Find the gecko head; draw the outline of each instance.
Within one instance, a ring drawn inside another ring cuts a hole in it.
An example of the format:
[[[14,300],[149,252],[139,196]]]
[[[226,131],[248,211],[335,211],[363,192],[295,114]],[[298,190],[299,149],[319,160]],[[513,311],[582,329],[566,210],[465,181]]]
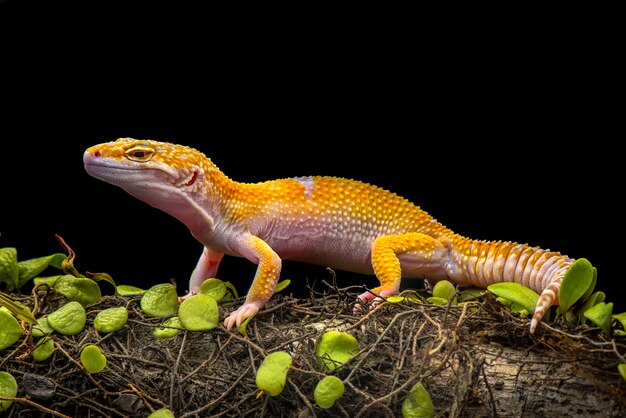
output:
[[[84,152],[83,159],[85,169],[91,176],[120,187],[133,196],[176,217],[200,234],[207,228],[212,228],[213,220],[203,207],[210,201],[209,196],[211,188],[207,178],[212,172],[214,176],[220,172],[203,153],[190,147],[164,142],[126,138],[121,138],[115,141],[100,144],[90,147]]]
[[[84,152],[83,159],[85,170],[92,176],[123,188],[135,188],[166,185],[179,189],[189,188],[195,185],[196,181],[204,174],[205,168],[203,162],[207,159],[201,152],[189,147],[170,143],[147,140],[138,140],[130,138],[121,138],[115,141],[100,144],[90,147]]]

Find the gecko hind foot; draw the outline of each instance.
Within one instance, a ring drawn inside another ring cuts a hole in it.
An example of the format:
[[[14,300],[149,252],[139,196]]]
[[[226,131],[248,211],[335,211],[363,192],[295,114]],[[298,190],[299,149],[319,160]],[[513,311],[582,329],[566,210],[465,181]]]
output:
[[[353,313],[357,313],[362,312],[369,310],[368,308],[373,308],[379,304],[387,297],[397,294],[397,292],[390,290],[382,290],[378,291],[374,288],[372,291],[368,291],[363,293],[358,296],[355,304],[353,309]],[[364,304],[362,303],[370,301],[370,303]]]
[[[229,332],[234,325],[238,327],[248,318],[256,314],[260,309],[263,305],[256,302],[250,303],[245,303],[239,308],[231,313],[224,321],[224,325]]]

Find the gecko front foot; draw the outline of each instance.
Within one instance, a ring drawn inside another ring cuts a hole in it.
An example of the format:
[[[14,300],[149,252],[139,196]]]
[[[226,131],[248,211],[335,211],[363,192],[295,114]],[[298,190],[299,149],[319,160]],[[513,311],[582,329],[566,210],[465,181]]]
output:
[[[364,311],[366,307],[365,305],[362,305],[363,302],[372,301],[369,305],[370,307],[374,307],[382,302],[384,298],[392,296],[398,293],[392,290],[383,290],[377,291],[377,289],[373,289],[372,291],[368,291],[361,294],[357,297],[357,300],[354,306],[353,313],[358,313]]]
[[[197,294],[197,290],[196,292],[188,292],[187,294],[178,297],[179,303],[183,303],[181,302],[183,301],[196,294]]]
[[[265,303],[259,302],[246,302],[239,308],[231,313],[224,321],[224,325],[229,332],[234,325],[238,327],[248,318],[256,314]]]

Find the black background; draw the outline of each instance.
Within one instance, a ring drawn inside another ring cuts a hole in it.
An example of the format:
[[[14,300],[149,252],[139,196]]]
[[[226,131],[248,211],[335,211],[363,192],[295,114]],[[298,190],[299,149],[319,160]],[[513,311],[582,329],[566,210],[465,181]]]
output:
[[[551,21],[485,22],[460,26],[441,17],[440,24],[428,27],[379,16],[380,21],[359,19],[350,14],[308,20],[294,11],[292,19],[272,18],[257,19],[252,10],[199,16],[192,11],[161,10],[158,19],[142,10],[88,10],[66,2],[47,7],[39,3],[14,1],[0,5],[5,40],[0,135],[0,247],[16,246],[19,260],[62,251],[53,234],[60,234],[76,252],[79,271],[108,272],[118,282],[146,287],[174,278],[182,295],[202,248],[181,223],[112,186],[88,176],[82,167],[82,152],[91,145],[125,136],[188,144],[206,153],[230,178],[249,182],[304,175],[333,175],[361,179],[404,195],[457,233],[478,239],[513,240],[589,259],[600,271],[597,289],[605,291],[619,312],[624,310],[623,284],[622,158],[623,125],[623,68],[612,46],[611,25],[553,27]],[[292,279],[292,292],[302,296],[306,283],[330,278],[324,267],[285,263],[282,277]],[[244,294],[256,268],[243,259],[224,257],[218,276],[235,284]],[[376,284],[371,277],[338,272],[339,284]]]

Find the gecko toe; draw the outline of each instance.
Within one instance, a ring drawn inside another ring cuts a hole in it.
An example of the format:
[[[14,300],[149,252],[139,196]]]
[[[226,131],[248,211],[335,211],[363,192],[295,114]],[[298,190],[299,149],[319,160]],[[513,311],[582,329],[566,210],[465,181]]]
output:
[[[235,324],[238,328],[245,320],[254,315],[259,311],[259,307],[253,303],[246,303],[239,308],[235,311],[233,311],[224,321],[224,325],[229,332]]]

